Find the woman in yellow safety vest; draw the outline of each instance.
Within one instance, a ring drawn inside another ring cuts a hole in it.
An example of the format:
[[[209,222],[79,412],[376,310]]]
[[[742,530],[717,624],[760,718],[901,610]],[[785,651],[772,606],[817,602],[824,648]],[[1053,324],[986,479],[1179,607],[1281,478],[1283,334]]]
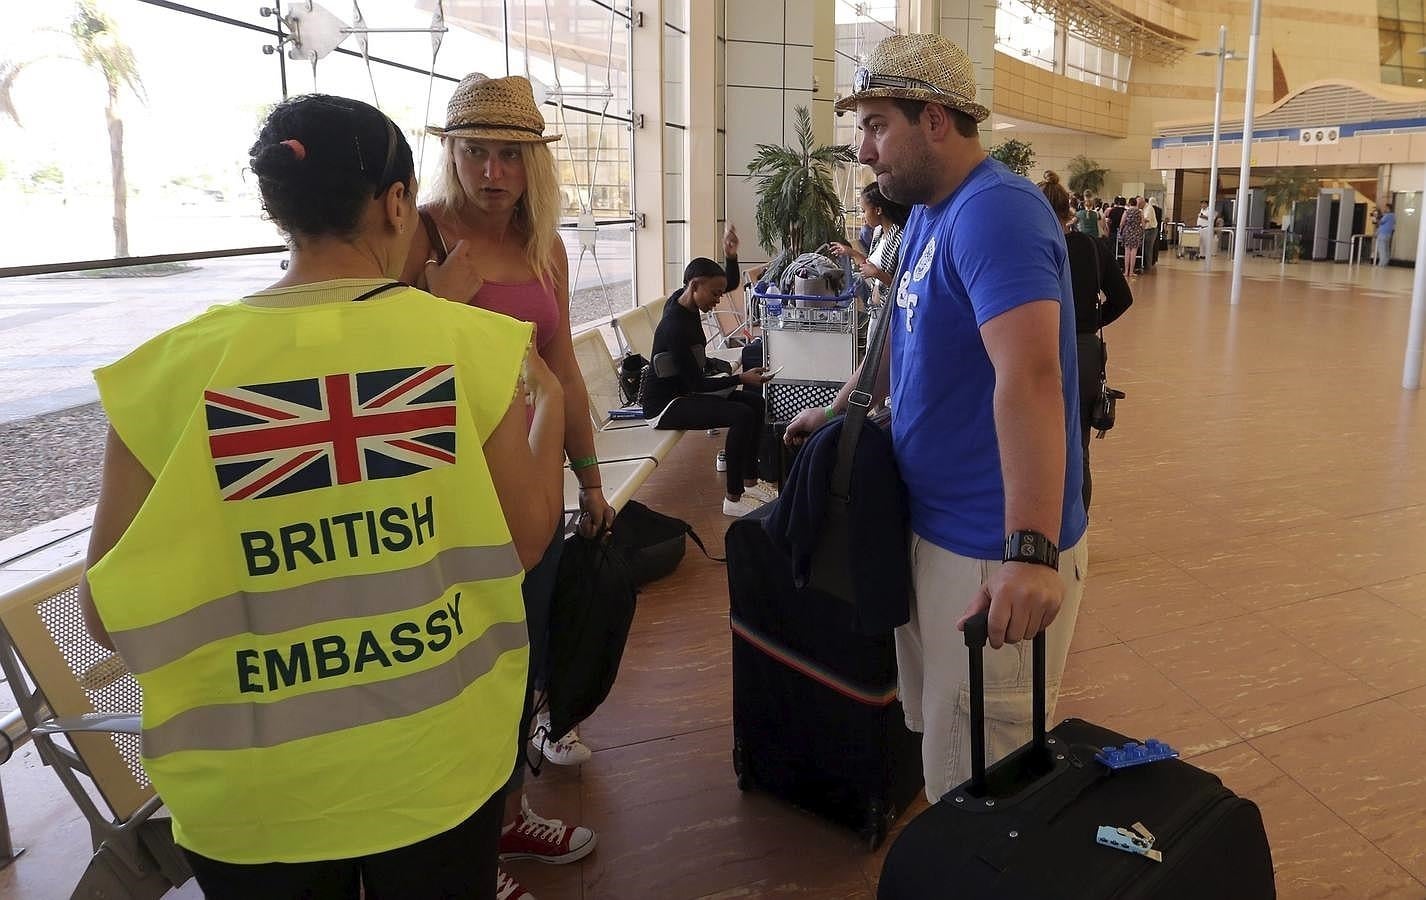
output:
[[[283,102],[268,117],[250,154],[267,215],[290,237],[291,267],[271,288],[214,309],[155,338],[95,375],[111,425],[82,598],[95,639],[117,649],[144,689],[143,765],[172,814],[175,835],[208,898],[480,898],[493,897],[503,784],[515,758],[529,656],[520,582],[544,551],[562,508],[563,395],[558,381],[531,350],[531,326],[476,308],[449,303],[396,281],[418,225],[412,152],[399,129],[377,109],[357,101],[313,94]]]

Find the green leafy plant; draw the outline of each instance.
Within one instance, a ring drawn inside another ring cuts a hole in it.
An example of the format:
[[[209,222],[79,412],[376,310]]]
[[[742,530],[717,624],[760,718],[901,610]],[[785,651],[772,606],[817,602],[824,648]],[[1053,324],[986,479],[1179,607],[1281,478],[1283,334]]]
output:
[[[1009,139],[991,148],[988,152],[990,156],[998,160],[1014,173],[1023,176],[1027,176],[1035,160],[1035,154],[1030,143],[1016,139]]]
[[[1084,155],[1078,155],[1068,162],[1068,187],[1072,193],[1082,195],[1086,192],[1097,196],[1103,188],[1109,170],[1103,167],[1096,161]]]
[[[795,255],[815,249],[823,243],[841,238],[844,210],[836,189],[834,175],[837,166],[855,164],[855,152],[848,144],[816,145],[807,108],[799,106],[796,110],[797,147],[791,148],[768,144],[757,144],[754,159],[748,165],[748,173],[760,177],[756,215],[759,244],[771,254],[780,246]]]
[[[1285,168],[1273,170],[1264,185],[1264,199],[1271,208],[1273,217],[1280,220],[1284,217],[1290,217],[1294,204],[1301,200],[1309,199],[1321,185],[1321,178],[1314,172],[1303,172],[1296,169]]]
[[[38,168],[30,174],[30,182],[37,187],[62,187],[65,181],[63,171],[56,165],[51,163]]]

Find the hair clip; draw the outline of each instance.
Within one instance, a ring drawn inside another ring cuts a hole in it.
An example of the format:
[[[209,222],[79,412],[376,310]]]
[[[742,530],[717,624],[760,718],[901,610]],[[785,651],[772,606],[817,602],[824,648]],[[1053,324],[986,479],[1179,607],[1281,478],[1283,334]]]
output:
[[[289,139],[279,142],[279,143],[290,148],[298,161],[304,160],[307,154],[305,146],[299,141],[295,139]]]

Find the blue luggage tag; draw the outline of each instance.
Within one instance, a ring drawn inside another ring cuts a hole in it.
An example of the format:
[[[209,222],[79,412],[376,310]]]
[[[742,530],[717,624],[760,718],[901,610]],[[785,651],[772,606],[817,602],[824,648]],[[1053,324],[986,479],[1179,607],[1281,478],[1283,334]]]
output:
[[[1132,741],[1124,744],[1121,748],[1105,747],[1095,754],[1095,759],[1112,770],[1117,770],[1178,757],[1179,753],[1169,745],[1151,737],[1143,745]]]

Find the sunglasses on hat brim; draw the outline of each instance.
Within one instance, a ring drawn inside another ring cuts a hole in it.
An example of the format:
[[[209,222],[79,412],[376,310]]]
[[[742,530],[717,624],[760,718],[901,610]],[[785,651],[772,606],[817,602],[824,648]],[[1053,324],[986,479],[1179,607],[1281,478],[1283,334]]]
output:
[[[913,78],[875,73],[865,67],[859,67],[854,74],[853,83],[853,92],[858,94],[874,88],[880,88],[925,91],[943,96],[958,103],[965,102],[963,98],[944,89],[925,81]]]

